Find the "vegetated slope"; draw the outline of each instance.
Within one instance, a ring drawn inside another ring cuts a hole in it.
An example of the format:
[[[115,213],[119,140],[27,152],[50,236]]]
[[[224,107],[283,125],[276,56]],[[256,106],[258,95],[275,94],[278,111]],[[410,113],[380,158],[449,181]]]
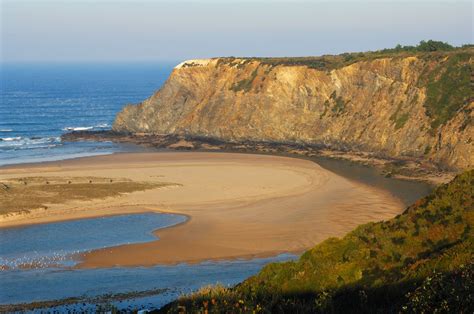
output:
[[[216,138],[226,141],[254,141],[287,142],[321,145],[339,150],[366,151],[389,157],[416,157],[444,167],[467,170],[474,165],[472,71],[474,48],[470,47],[430,51],[437,48],[436,43],[429,42],[417,47],[403,47],[377,52],[344,54],[336,56],[293,58],[221,58],[185,61],[176,67],[163,87],[151,97],[138,105],[128,105],[118,114],[113,127],[117,132],[174,134]]]
[[[269,264],[259,273],[232,289],[219,287],[207,288],[190,296],[184,297],[161,310],[164,312],[178,312],[186,309],[189,313],[207,310],[211,313],[230,312],[279,312],[283,313],[322,312],[326,313],[369,312],[423,312],[471,313],[474,309],[474,268],[472,263],[474,255],[473,231],[474,213],[474,169],[457,176],[451,183],[439,187],[431,194],[412,205],[402,214],[388,221],[366,224],[359,227],[341,239],[331,238],[303,254],[298,261]]]
[[[168,186],[174,184],[165,182],[161,183],[137,182],[126,179],[91,177],[72,177],[60,178],[52,176],[53,177],[28,177],[4,179],[0,181],[0,216],[26,212],[37,209],[47,210],[49,205],[64,203],[74,200],[87,200],[118,196],[122,194]]]

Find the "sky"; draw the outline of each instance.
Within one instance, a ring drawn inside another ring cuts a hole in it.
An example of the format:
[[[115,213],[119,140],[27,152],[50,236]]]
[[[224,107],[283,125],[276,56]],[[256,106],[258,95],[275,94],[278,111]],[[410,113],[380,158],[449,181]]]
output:
[[[259,0],[255,1],[219,0],[168,0],[164,1],[156,0],[94,0],[0,0],[1,28],[1,62],[124,62],[171,61],[222,56],[305,56],[380,49],[394,46],[399,43],[403,45],[412,45],[427,39],[446,41],[454,45],[473,43],[473,1],[442,0],[438,1],[419,0],[409,1],[382,0],[374,1],[355,0],[337,1]]]

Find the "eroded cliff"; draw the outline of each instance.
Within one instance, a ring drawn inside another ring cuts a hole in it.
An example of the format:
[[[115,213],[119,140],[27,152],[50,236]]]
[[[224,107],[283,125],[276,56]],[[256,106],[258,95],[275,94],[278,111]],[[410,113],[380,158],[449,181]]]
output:
[[[317,58],[275,59],[250,59],[221,58],[185,61],[176,67],[163,87],[148,99],[137,105],[127,105],[117,116],[113,129],[120,132],[170,134],[183,134],[218,138],[226,141],[247,140],[290,142],[323,145],[336,149],[373,152],[390,157],[410,156],[426,159],[445,167],[460,169],[469,168],[474,165],[473,134],[472,64],[474,52],[471,48],[453,51],[354,59],[342,56],[332,59]]]

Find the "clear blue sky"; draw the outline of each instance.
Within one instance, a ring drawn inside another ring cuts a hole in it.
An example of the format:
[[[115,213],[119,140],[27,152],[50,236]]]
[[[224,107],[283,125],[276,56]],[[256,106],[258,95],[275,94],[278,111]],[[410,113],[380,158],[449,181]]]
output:
[[[266,0],[254,1],[170,0],[166,1],[82,0],[59,1],[31,0],[1,0],[1,58],[3,62],[42,61],[70,62],[141,61],[178,60],[219,56],[301,56],[339,53],[349,51],[363,51],[391,47],[397,44],[415,44],[423,39],[433,39],[447,41],[455,45],[473,42],[473,14],[472,1],[429,1],[425,0],[405,1],[357,1],[274,1]]]

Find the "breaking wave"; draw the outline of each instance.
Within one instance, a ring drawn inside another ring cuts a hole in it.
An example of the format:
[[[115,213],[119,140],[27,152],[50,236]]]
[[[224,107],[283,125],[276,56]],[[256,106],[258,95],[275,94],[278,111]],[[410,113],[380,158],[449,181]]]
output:
[[[33,149],[40,148],[51,148],[56,146],[61,145],[61,137],[32,137],[28,138],[18,137],[6,137],[4,138],[0,138],[0,149],[7,150]]]
[[[98,130],[105,129],[110,127],[110,125],[106,123],[102,123],[94,126],[80,126],[70,127],[66,127],[61,130],[65,131],[81,131],[94,130]]]

